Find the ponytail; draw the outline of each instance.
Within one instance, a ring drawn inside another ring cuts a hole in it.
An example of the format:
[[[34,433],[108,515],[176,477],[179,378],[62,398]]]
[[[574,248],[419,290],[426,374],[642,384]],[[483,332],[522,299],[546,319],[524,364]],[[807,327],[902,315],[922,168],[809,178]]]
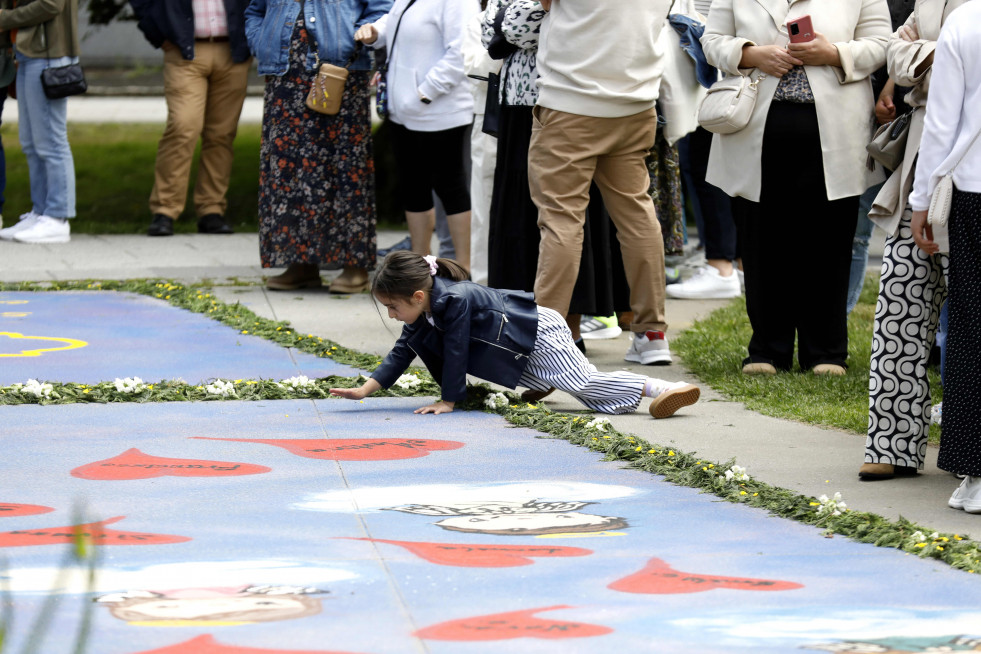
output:
[[[429,262],[421,255],[410,251],[398,250],[389,253],[383,260],[376,272],[371,285],[371,295],[381,294],[387,297],[409,298],[417,290],[429,290],[432,286],[432,276],[437,276],[455,281],[469,280],[469,272],[455,260],[447,258],[435,258],[436,272],[432,272]]]

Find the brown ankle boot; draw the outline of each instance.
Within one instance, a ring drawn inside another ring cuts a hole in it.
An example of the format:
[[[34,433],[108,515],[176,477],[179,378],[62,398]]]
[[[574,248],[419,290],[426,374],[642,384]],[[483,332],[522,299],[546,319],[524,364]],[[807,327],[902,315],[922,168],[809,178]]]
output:
[[[349,267],[345,267],[342,273],[332,281],[328,289],[330,293],[347,294],[360,293],[368,289],[370,284],[370,280],[367,272],[364,268]]]
[[[282,274],[267,278],[266,287],[272,290],[295,290],[305,288],[316,288],[322,286],[319,270],[317,264],[290,264]]]

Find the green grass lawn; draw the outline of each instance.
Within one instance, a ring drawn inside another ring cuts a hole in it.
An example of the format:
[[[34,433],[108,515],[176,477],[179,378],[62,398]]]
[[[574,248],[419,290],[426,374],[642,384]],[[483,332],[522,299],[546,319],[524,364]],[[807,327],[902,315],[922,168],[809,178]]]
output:
[[[154,180],[154,165],[158,142],[163,130],[162,124],[89,124],[71,123],[69,127],[69,138],[75,162],[77,218],[72,222],[72,233],[107,234],[144,234],[151,218],[147,204]],[[226,217],[238,232],[258,231],[257,213],[260,141],[260,125],[242,124],[238,129]],[[6,216],[8,226],[17,216],[31,209],[27,164],[19,144],[16,125],[5,124],[0,128],[7,161]],[[387,131],[381,128],[376,136],[376,150],[379,228],[400,228],[405,226],[394,205],[392,162],[388,149]],[[190,186],[185,212],[175,225],[176,233],[197,231]],[[196,179],[197,161],[196,155],[191,175],[191,184]]]
[[[867,279],[858,305],[849,317],[849,340],[848,373],[843,377],[819,376],[801,373],[795,366],[795,371],[769,376],[764,375],[750,376],[741,374],[741,361],[746,355],[751,332],[743,298],[737,299],[672,340],[672,349],[678,352],[686,365],[703,381],[730,399],[744,403],[750,409],[768,415],[838,428],[857,433],[866,433],[868,421],[868,384],[872,329],[879,276],[871,274]],[[931,366],[929,371],[933,401],[938,403],[942,398],[938,370]],[[932,426],[930,442],[939,442],[939,428]]]

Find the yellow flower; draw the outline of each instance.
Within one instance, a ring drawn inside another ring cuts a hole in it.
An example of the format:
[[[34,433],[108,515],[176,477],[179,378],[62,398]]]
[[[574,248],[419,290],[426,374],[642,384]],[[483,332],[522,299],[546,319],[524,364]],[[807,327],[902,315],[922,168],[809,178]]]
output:
[[[820,506],[820,503],[816,502],[810,502],[809,505],[812,506]]]
[[[651,449],[648,452],[648,454],[655,454],[657,450]]]
[[[668,455],[669,456],[675,456],[675,452],[674,454],[673,450],[669,450]]]
[[[642,449],[643,448],[639,446],[635,448],[635,451],[640,452]]]
[[[707,467],[712,468],[716,467],[714,465],[714,464],[708,464],[710,465]]]
[[[936,549],[938,551],[943,551],[944,549],[944,547],[942,546],[937,546]]]
[[[915,546],[919,548],[922,548],[926,546],[926,543],[916,543]]]
[[[753,494],[754,498],[756,495],[757,497],[759,493],[758,492],[754,492]]]
[[[250,333],[246,330],[241,331],[242,334],[246,334]]]
[[[747,492],[745,491],[740,491],[740,495],[747,495]]]

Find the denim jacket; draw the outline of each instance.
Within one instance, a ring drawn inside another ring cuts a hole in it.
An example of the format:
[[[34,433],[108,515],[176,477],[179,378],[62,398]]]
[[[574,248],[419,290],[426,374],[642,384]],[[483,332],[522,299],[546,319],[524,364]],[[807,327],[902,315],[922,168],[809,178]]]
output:
[[[707,62],[701,46],[700,39],[704,32],[704,24],[682,14],[669,14],[668,20],[672,28],[678,33],[681,47],[695,62],[696,76],[698,83],[705,88],[711,87],[718,79],[718,70]]]
[[[457,402],[466,399],[466,378],[468,374],[514,389],[526,367],[537,337],[538,309],[531,293],[494,289],[467,281],[456,282],[435,276],[430,296],[430,308],[434,326],[422,315],[414,323],[405,325],[396,344],[371,376],[384,388],[389,388],[408,367],[417,354],[442,389],[442,400]]]
[[[354,33],[358,27],[375,21],[387,13],[393,0],[305,0],[302,4],[296,0],[252,0],[246,11],[246,34],[251,51],[258,60],[258,74],[279,76],[287,73],[290,42],[294,23],[302,5],[306,29],[315,42],[320,61],[340,66],[345,66],[355,50]],[[349,70],[370,70],[373,64],[368,49],[364,49],[351,66]],[[316,70],[316,60],[312,50],[307,57],[306,68],[310,71]]]

